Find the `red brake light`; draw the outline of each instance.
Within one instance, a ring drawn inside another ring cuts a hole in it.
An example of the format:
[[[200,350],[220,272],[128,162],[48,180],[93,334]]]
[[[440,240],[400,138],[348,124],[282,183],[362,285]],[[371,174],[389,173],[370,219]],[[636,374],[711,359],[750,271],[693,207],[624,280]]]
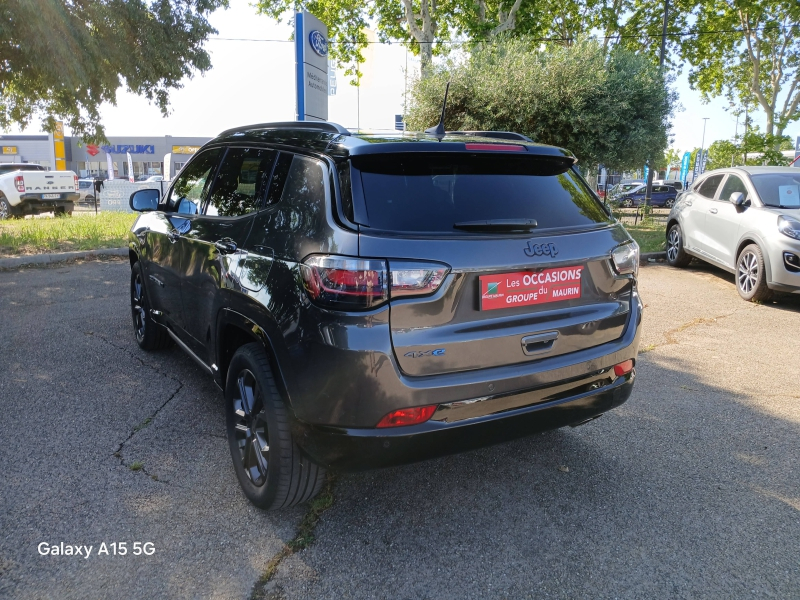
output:
[[[526,150],[525,146],[520,145],[502,144],[469,143],[465,144],[467,150],[492,151],[502,151],[506,152],[511,151],[517,152]]]
[[[306,291],[311,299],[334,308],[346,309],[373,308],[388,300],[387,272],[385,261],[370,259],[361,259],[323,255],[315,255],[306,259],[300,267]]]
[[[77,175],[74,175],[74,183],[76,193],[78,190],[79,192],[79,184]]]
[[[431,418],[438,405],[430,405],[428,406],[400,409],[390,412],[380,420],[376,427],[379,428],[386,428],[413,425],[425,422]]]
[[[25,190],[24,177],[20,175],[19,175],[14,178],[14,183],[16,188],[18,192],[24,192]]]
[[[632,359],[630,359],[625,361],[614,366],[614,372],[616,376],[622,376],[627,374],[633,370],[634,363]]]

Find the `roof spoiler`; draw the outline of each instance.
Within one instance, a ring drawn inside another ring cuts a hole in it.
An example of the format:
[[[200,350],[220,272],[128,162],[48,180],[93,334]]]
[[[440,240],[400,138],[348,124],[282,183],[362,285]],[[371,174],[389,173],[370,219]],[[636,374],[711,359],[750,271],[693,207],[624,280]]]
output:
[[[482,137],[499,139],[532,142],[534,141],[527,136],[516,132],[504,131],[448,131],[446,135],[459,135],[477,137]]]

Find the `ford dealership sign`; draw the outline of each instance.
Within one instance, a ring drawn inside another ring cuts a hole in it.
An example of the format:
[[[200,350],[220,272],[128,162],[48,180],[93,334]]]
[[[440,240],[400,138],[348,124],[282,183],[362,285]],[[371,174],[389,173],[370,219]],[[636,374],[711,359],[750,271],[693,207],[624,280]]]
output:
[[[314,30],[309,33],[309,42],[314,52],[319,56],[324,57],[328,55],[327,40],[326,38],[320,31]]]

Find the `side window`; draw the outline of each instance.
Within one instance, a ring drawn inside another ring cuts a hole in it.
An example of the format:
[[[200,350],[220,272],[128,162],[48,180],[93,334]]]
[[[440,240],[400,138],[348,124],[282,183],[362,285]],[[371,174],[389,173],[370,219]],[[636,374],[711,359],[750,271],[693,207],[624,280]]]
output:
[[[720,194],[719,200],[728,202],[732,193],[741,192],[747,199],[748,191],[742,180],[737,175],[729,175],[724,185]]]
[[[196,156],[182,171],[173,185],[166,200],[166,209],[181,214],[198,214],[205,197],[210,178],[214,173],[221,153],[221,149],[211,149],[203,152]]]
[[[293,155],[285,152],[281,152],[276,163],[270,183],[267,195],[267,205],[271,205],[280,201],[282,194],[293,159]]]
[[[303,156],[295,155],[290,167],[281,199],[281,202],[299,206],[304,204],[311,208],[324,201],[325,195],[323,167],[316,161]]]
[[[717,189],[724,175],[721,174],[708,177],[696,187],[696,192],[704,197],[713,199]]]
[[[272,150],[252,148],[231,148],[226,153],[213,186],[205,212],[208,216],[238,216],[257,211],[265,194],[277,151]]]

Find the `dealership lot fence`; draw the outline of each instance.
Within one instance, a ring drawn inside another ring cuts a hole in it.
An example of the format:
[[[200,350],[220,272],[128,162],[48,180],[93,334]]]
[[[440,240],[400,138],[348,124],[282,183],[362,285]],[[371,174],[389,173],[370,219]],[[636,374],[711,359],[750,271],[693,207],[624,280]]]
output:
[[[125,179],[105,180],[99,195],[100,203],[98,208],[102,211],[125,212],[133,212],[129,206],[129,198],[133,192],[143,189],[156,189],[160,191],[162,195],[169,185],[170,181],[152,182],[141,182],[131,183]]]

